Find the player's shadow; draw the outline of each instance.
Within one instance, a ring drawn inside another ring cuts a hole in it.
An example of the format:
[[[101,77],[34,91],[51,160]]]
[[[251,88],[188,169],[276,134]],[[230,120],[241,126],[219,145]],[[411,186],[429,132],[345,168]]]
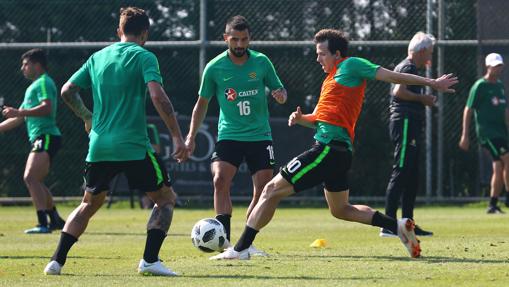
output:
[[[353,261],[351,260],[360,261],[409,261],[424,262],[433,264],[438,263],[481,263],[504,264],[508,263],[508,259],[496,259],[474,258],[460,258],[454,257],[432,256],[423,256],[419,258],[414,258],[399,256],[364,256],[342,255],[330,255],[311,254],[307,255],[279,255],[279,257],[287,258],[291,260],[295,261],[295,258],[303,258],[300,260],[306,260],[310,258],[337,259],[344,261]]]
[[[146,232],[135,232],[137,233],[129,232],[96,232],[92,231],[90,232],[86,232],[85,235],[91,235],[98,236],[96,235],[102,236],[106,235],[107,236],[143,236],[145,237],[147,235]],[[170,233],[166,236],[171,237],[187,237],[190,235],[188,234],[174,234]]]
[[[181,277],[186,278],[192,278],[215,279],[230,279],[234,280],[243,279],[252,279],[275,280],[312,280],[316,281],[323,280],[329,281],[334,280],[358,280],[362,281],[371,280],[381,280],[386,278],[378,277],[344,277],[338,276],[334,277],[328,276],[324,277],[316,276],[277,276],[255,275],[222,275],[218,274],[210,275],[189,275],[183,274],[178,277],[181,278]]]
[[[48,256],[38,256],[28,255],[26,256],[0,256],[0,259],[23,260],[24,259],[44,259],[48,260],[51,258]],[[106,257],[86,256],[69,256],[68,259],[106,259],[104,260],[120,259],[117,257],[118,258],[112,257]]]

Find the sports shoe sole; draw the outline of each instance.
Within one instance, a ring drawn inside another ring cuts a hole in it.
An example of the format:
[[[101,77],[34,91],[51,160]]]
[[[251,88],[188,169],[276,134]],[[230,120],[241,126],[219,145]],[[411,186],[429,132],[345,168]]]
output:
[[[414,231],[413,233],[415,224],[412,220],[408,219],[405,223],[404,228],[406,232],[405,233],[402,229],[400,238],[402,242],[406,247],[409,243],[411,248],[407,248],[412,258],[419,258],[421,253],[421,250],[419,242],[415,236]]]

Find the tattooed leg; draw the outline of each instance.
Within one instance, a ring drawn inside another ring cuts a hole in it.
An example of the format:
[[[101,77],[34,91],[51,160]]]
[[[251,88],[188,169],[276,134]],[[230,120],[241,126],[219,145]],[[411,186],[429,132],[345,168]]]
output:
[[[164,206],[159,206],[156,204],[153,209],[150,217],[147,224],[147,230],[158,229],[164,231],[166,236],[172,221],[173,213],[173,208],[169,203]]]
[[[166,237],[172,221],[173,215],[174,199],[175,195],[171,188],[164,188],[156,192],[147,193],[156,203],[147,224],[147,238],[143,257],[146,262],[151,263],[155,262],[159,260],[158,255],[163,242]]]

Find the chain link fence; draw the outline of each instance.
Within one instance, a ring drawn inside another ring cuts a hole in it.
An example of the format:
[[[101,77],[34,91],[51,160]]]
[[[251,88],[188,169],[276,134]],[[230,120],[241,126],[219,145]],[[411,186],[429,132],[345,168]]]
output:
[[[225,21],[235,14],[245,15],[250,22],[253,41],[251,47],[268,55],[288,91],[289,100],[283,107],[270,101],[269,108],[273,118],[285,118],[299,105],[307,112],[312,111],[325,76],[316,61],[312,37],[321,28],[340,28],[349,33],[352,42],[349,55],[363,57],[390,69],[406,57],[408,40],[418,31],[425,31],[428,23],[432,24],[432,33],[437,36],[441,20],[445,29],[436,49],[443,53],[443,71],[456,73],[461,81],[456,88],[456,95],[443,95],[442,114],[439,118],[437,108],[432,111],[432,133],[433,191],[441,185],[443,197],[465,197],[480,196],[478,151],[462,152],[457,148],[461,126],[461,115],[470,87],[480,75],[481,54],[492,52],[477,46],[479,17],[478,0],[427,1],[423,0],[353,0],[349,1],[315,0],[306,1],[288,0],[261,0],[257,1],[229,0],[86,1],[80,0],[0,0],[0,52],[2,56],[0,96],[4,98],[6,105],[19,106],[29,82],[19,71],[21,53],[33,47],[43,47],[48,51],[50,73],[59,89],[76,69],[93,53],[111,41],[116,41],[119,8],[130,5],[145,8],[151,19],[150,41],[146,46],[156,54],[159,60],[166,90],[180,115],[189,117],[197,97],[201,60],[208,61],[226,48],[221,42]],[[392,166],[392,146],[388,134],[389,84],[373,81],[368,83],[364,107],[357,126],[354,160],[350,179],[353,196],[383,197]],[[81,175],[88,142],[80,121],[59,101],[58,124],[63,134],[63,146],[55,159],[47,184],[56,196],[73,196],[81,194]],[[29,146],[24,128],[19,128],[0,135],[0,196],[28,196],[22,177]],[[443,159],[441,170],[437,168],[438,157],[436,147],[439,131],[435,128],[442,117]],[[420,197],[425,195],[425,156],[423,152]],[[312,137],[300,140],[301,131],[288,130],[288,136],[308,144]],[[218,116],[218,104],[214,100],[209,107],[209,116]],[[250,195],[251,185],[241,185],[237,192],[241,195]],[[198,194],[203,191],[186,188],[177,191],[182,195]],[[85,91],[82,96],[90,106],[91,96]],[[155,110],[148,104],[148,115],[156,115]],[[443,176],[442,185],[435,180],[437,173]],[[439,20],[439,7],[443,7],[444,19]],[[503,44],[491,48],[508,50]],[[435,65],[433,73],[436,77],[437,52],[435,55]],[[280,165],[290,158],[280,158]],[[426,14],[430,3],[432,13]],[[188,132],[185,124],[182,132]]]

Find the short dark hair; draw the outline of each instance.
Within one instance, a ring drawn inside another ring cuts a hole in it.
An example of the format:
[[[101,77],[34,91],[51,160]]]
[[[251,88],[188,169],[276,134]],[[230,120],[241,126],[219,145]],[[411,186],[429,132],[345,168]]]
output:
[[[321,43],[327,41],[328,43],[328,48],[331,53],[334,54],[338,51],[340,51],[341,57],[346,57],[348,52],[348,40],[344,32],[334,29],[322,29],[315,34],[314,39],[314,44]]]
[[[225,33],[228,34],[232,31],[231,30],[243,31],[247,29],[250,33],[250,29],[249,24],[247,20],[244,16],[238,15],[232,17],[227,20],[225,29]]]
[[[41,49],[36,48],[27,51],[21,56],[21,60],[27,59],[29,62],[34,63],[39,63],[46,71],[47,67],[47,62],[46,53]]]
[[[147,31],[150,27],[150,23],[148,15],[146,14],[144,10],[136,7],[128,7],[120,9],[120,14],[119,27],[124,34],[137,36],[141,34],[143,31]]]

